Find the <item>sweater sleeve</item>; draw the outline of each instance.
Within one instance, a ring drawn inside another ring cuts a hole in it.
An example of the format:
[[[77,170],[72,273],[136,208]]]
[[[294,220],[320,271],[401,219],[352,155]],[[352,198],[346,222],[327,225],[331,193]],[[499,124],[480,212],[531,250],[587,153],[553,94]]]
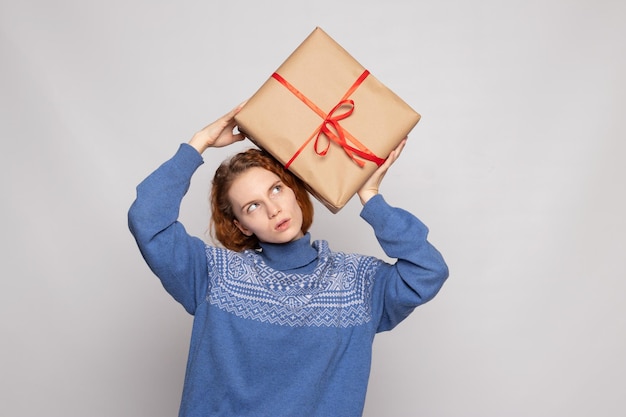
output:
[[[201,155],[192,147],[187,144],[181,144],[175,155],[163,164],[138,185],[136,198],[129,209],[128,216],[129,229],[134,237],[141,253],[149,267],[160,279],[164,287],[190,314],[194,314],[198,300],[206,294],[207,276],[207,264],[205,252],[205,244],[201,239],[188,235],[184,227],[178,220],[181,201],[188,189],[192,175],[203,162]]]
[[[383,297],[378,303],[382,302],[382,314],[378,332],[390,330],[409,315],[416,307],[432,299],[439,291],[449,274],[448,268],[441,254],[427,239],[428,229],[420,220],[407,211],[389,206],[380,194],[367,201],[360,215],[373,227],[376,237],[387,256],[397,259],[394,265],[386,265],[379,273],[378,279],[382,289],[378,294]]]

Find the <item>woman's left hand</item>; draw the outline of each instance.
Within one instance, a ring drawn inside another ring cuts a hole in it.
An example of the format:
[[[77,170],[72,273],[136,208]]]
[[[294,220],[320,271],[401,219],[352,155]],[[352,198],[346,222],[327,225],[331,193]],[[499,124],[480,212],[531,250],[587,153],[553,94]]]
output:
[[[380,185],[386,173],[393,163],[397,160],[405,145],[408,138],[406,136],[400,143],[389,155],[383,164],[376,170],[359,190],[357,193],[363,205],[373,197],[378,194]]]

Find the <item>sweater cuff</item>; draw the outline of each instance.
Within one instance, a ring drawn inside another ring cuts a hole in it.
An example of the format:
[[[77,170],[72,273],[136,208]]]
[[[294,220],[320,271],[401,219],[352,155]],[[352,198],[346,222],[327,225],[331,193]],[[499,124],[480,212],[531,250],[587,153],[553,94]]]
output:
[[[379,193],[369,199],[362,209],[360,215],[366,222],[375,227],[375,222],[383,223],[380,214],[390,207],[381,194]]]
[[[176,153],[172,159],[175,161],[177,167],[182,170],[187,172],[189,175],[193,174],[198,167],[204,163],[202,156],[195,148],[190,145],[186,143],[181,143]]]

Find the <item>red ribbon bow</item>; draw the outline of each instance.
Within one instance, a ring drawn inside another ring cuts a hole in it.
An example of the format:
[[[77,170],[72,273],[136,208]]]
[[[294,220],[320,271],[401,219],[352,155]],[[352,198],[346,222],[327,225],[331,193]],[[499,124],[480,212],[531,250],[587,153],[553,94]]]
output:
[[[303,94],[281,76],[275,72],[271,76],[279,82],[295,95],[317,114],[323,118],[323,122],[303,144],[285,165],[285,168],[288,168],[310,141],[315,137],[314,149],[317,154],[321,156],[326,155],[330,147],[330,143],[334,142],[339,145],[354,162],[362,168],[365,163],[357,157],[374,162],[379,166],[383,164],[385,160],[377,156],[369,150],[340,125],[339,121],[348,117],[353,113],[355,106],[355,101],[347,98],[356,90],[369,74],[369,71],[365,70],[344,95],[335,107],[326,115],[323,111]],[[323,134],[327,139],[326,145],[320,152],[319,147],[320,139]],[[345,106],[350,107],[342,113],[337,112]],[[348,145],[348,139],[352,142],[355,146]]]

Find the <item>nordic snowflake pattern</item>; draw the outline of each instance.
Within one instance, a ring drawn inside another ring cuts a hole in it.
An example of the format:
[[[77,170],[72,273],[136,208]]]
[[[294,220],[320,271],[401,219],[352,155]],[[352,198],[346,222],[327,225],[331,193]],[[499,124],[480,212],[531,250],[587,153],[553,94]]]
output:
[[[221,309],[242,318],[286,326],[349,327],[367,323],[371,318],[370,300],[375,273],[381,261],[375,258],[360,255],[331,252],[326,241],[316,241],[312,244],[318,251],[319,263],[311,274],[287,274],[267,266],[258,252],[250,250],[239,253],[208,246],[207,251],[209,270],[209,290],[206,300]]]

